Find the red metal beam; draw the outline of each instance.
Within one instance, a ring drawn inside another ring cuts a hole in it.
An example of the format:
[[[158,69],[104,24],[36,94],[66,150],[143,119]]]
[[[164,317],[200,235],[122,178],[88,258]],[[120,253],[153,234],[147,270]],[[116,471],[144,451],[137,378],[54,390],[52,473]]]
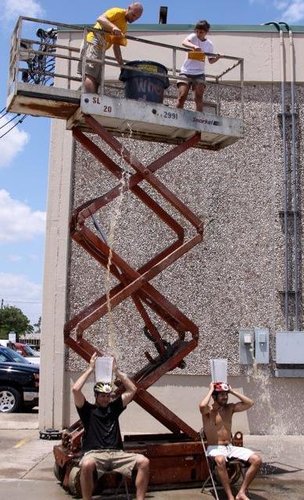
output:
[[[135,170],[124,186],[118,185],[102,196],[86,202],[74,210],[71,222],[71,236],[80,245],[96,260],[114,276],[118,282],[111,290],[87,306],[67,322],[64,329],[65,343],[82,357],[88,361],[96,350],[92,344],[82,336],[84,330],[126,299],[131,298],[147,329],[148,335],[159,355],[155,357],[145,353],[149,361],[148,365],[135,374],[133,379],[139,388],[134,400],[175,434],[183,434],[196,441],[198,433],[189,426],[150,394],[146,390],[164,374],[182,365],[186,356],[196,347],[198,340],[198,327],[150,283],[152,279],[201,241],[203,237],[203,222],[169,189],[155,175],[156,171],[194,145],[200,140],[200,136],[196,134],[185,142],[173,148],[146,167],[124,147],[92,117],[85,115],[85,123]],[[103,235],[100,237],[85,224],[87,219],[95,214],[128,189],[176,235],[176,239],[155,255],[138,269],[134,269],[112,249],[108,245]],[[107,154],[88,137],[76,127],[72,130],[74,138],[117,178],[121,180],[124,171]],[[196,234],[185,241],[185,228],[147,192],[139,184],[145,180],[163,199],[177,210],[196,229]],[[171,345],[163,340],[148,313],[147,308],[153,311],[177,333],[178,337]],[[191,335],[190,340],[186,340],[186,331]],[[76,340],[71,336],[76,332]]]

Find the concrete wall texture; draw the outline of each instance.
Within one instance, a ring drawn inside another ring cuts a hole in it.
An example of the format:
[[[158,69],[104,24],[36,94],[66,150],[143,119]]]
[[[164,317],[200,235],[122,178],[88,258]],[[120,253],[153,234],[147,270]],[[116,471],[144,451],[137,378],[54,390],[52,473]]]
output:
[[[245,137],[219,152],[191,149],[158,171],[157,176],[205,222],[204,241],[153,280],[152,284],[199,326],[200,336],[198,347],[187,357],[185,370],[177,369],[150,388],[151,392],[191,425],[201,427],[198,405],[210,382],[209,359],[228,358],[228,382],[255,400],[255,406],[245,415],[240,415],[236,421],[240,430],[254,434],[302,434],[304,430],[301,405],[295,404],[304,397],[304,385],[301,378],[275,378],[275,333],[286,329],[282,300],[285,280],[285,233],[282,224],[285,196],[281,106],[281,85],[277,82],[257,83],[247,82],[244,89]],[[96,217],[108,238],[113,235],[113,247],[133,268],[137,268],[172,241],[171,232],[130,193],[126,192],[104,210],[97,212]],[[86,331],[84,337],[101,349],[111,344],[122,370],[133,373],[145,364],[144,351],[156,355],[153,345],[143,334],[143,325],[131,301],[127,300]],[[96,261],[74,242],[67,239],[67,279],[61,292],[67,301],[66,310],[68,319],[99,297],[115,282]],[[75,142],[73,152],[71,182],[71,209],[110,190],[118,182],[87,151]],[[270,363],[266,365],[241,365],[239,361],[239,328],[267,327],[270,333]],[[67,425],[76,416],[69,398],[70,386],[86,364],[70,350],[66,354],[66,370],[62,393],[53,398],[64,401],[62,425]],[[303,209],[301,177],[304,151],[302,138],[304,89],[302,83],[296,83],[297,114],[296,119],[296,160],[299,172],[297,191],[300,213]],[[133,402],[123,418],[123,431],[128,432],[157,432],[165,430]],[[171,146],[134,140],[131,135],[120,140],[122,144],[146,165],[169,150]],[[221,92],[222,115],[234,117],[239,105],[239,94],[235,91],[224,87]],[[152,314],[153,319],[162,336],[171,343],[177,336]],[[290,130],[291,116],[285,115],[288,138],[286,147],[287,171],[291,174]],[[92,135],[93,140],[120,165],[131,171],[103,142]],[[183,223],[187,234],[193,235],[192,228],[167,204],[161,200],[162,206]],[[299,217],[298,233],[300,241],[298,256],[301,263],[302,221]],[[213,89],[208,87],[206,99],[212,101],[216,98]],[[290,86],[286,85],[286,110],[290,104]],[[50,416],[40,417],[40,426],[50,423]],[[300,306],[302,302],[302,283],[303,272],[300,267]],[[145,184],[151,196],[160,201],[159,195]],[[293,303],[290,299],[289,310],[293,329]],[[51,280],[46,262],[46,281]],[[298,317],[302,328],[302,307]],[[93,381],[86,390],[89,398]]]

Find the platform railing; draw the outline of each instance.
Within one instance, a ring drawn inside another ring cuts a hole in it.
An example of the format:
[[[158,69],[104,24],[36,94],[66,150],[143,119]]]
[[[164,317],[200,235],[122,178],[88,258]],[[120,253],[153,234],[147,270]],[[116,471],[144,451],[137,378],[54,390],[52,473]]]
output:
[[[73,25],[41,19],[26,17],[20,17],[17,22],[11,38],[8,91],[9,95],[18,82],[62,89],[81,90],[84,78],[77,74],[77,66],[80,58],[79,33],[83,32],[81,38],[85,40],[85,34],[89,31],[100,31],[88,26]],[[206,85],[214,88],[213,97],[216,102],[217,115],[221,112],[222,93],[223,87],[231,87],[239,91],[239,110],[235,113],[243,120],[244,60],[239,57],[221,54],[221,71],[217,74],[206,74]],[[170,86],[167,94],[172,98],[176,98],[176,81],[182,79],[179,75],[178,58],[185,55],[188,49],[130,35],[126,35],[128,46],[122,48],[123,56],[132,56],[132,46],[138,44],[147,46],[147,53],[149,47],[160,49],[161,61],[154,61],[166,65]],[[107,50],[101,60],[83,59],[82,68],[87,61],[100,61],[103,68],[99,91],[102,96],[109,82],[115,82],[116,86],[123,87],[118,78],[121,67]],[[142,71],[134,66],[128,66],[129,59],[124,59],[125,62],[123,66],[131,71]]]

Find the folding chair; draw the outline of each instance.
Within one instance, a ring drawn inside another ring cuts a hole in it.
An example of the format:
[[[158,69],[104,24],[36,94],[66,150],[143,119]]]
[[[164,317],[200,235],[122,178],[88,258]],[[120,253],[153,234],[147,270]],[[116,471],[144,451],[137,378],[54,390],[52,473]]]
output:
[[[214,460],[207,457],[205,441],[206,441],[206,437],[202,428],[200,431],[201,440],[207,464],[209,474],[202,486],[202,492],[207,488],[208,482],[211,482],[211,488],[214,492],[216,500],[218,500],[218,490],[223,488],[219,479],[216,475],[216,465]],[[232,458],[227,460],[227,469],[231,485],[234,484],[239,480],[240,476],[244,477],[246,469],[249,464],[242,461],[242,460]],[[236,432],[232,439],[232,443],[236,446],[243,446],[243,434],[240,432]]]
[[[206,452],[205,439],[205,435],[203,429],[200,430],[200,435],[206,461],[209,475],[208,476],[204,482],[202,486],[201,492],[204,492],[209,481],[211,481],[212,487],[216,500],[219,500],[219,498],[216,487],[215,480],[213,476],[213,472],[212,468],[210,464],[210,461],[208,457]]]

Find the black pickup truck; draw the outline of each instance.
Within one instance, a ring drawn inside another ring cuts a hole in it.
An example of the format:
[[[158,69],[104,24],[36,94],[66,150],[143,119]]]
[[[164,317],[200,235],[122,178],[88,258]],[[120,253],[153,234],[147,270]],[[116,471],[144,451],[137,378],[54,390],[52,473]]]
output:
[[[6,347],[0,346],[0,412],[7,413],[17,412],[21,407],[26,406],[32,407],[37,406],[38,402],[39,388],[39,367],[29,363],[27,360],[18,353]]]

